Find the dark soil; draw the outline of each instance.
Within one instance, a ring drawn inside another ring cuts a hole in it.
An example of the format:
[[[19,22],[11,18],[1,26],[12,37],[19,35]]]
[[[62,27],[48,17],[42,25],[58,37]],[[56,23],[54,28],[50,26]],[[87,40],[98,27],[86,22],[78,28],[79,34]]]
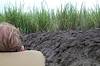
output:
[[[24,43],[25,41],[24,45],[26,49],[30,50],[30,49],[34,50],[38,50],[42,52],[46,58],[46,66],[100,66],[100,29],[93,29],[95,30],[81,31],[71,31],[73,30],[67,31],[51,32],[45,32],[31,33],[24,36]]]

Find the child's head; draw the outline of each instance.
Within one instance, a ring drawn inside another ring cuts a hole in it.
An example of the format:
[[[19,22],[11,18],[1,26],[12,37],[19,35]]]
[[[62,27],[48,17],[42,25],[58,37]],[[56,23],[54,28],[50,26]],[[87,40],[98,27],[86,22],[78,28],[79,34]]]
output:
[[[24,50],[24,48],[21,41],[20,37],[20,33],[19,28],[18,30],[15,26],[5,22],[2,22],[0,25],[0,51],[20,51]]]

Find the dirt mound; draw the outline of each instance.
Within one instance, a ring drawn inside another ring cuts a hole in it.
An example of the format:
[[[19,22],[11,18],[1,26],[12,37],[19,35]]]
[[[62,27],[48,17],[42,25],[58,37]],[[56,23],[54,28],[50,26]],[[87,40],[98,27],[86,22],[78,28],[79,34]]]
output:
[[[25,48],[30,50],[31,49],[38,50],[42,52],[43,52],[43,53],[46,57],[46,66],[100,66],[100,29],[94,29],[96,30],[80,31],[69,31],[65,32],[67,31],[51,32],[35,33],[28,34],[24,36]]]

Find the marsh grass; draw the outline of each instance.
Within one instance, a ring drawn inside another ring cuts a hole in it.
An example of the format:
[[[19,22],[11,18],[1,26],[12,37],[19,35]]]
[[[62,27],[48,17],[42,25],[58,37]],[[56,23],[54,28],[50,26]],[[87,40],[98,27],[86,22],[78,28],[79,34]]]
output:
[[[83,5],[80,10],[77,10],[76,6],[70,5],[72,4],[68,4],[64,6],[64,8],[61,7],[61,9],[57,9],[56,13],[54,10],[49,11],[51,10],[47,10],[43,8],[40,10],[36,9],[32,9],[34,10],[29,12],[24,12],[23,9],[15,7],[12,7],[4,8],[4,13],[0,13],[0,22],[1,22],[5,21],[10,23],[16,26],[17,27],[19,27],[22,32],[27,32],[25,33],[32,32],[37,32],[41,31],[41,32],[45,31],[49,32],[50,31],[67,30],[86,30],[96,28],[100,28],[100,7],[98,6],[97,5],[93,11],[93,9],[87,10],[89,9],[86,9]]]

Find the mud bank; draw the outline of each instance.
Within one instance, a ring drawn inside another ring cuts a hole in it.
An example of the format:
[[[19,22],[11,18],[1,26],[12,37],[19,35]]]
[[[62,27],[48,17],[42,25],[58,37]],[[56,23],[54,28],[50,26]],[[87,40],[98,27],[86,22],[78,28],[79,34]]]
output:
[[[38,50],[42,52],[45,55],[46,59],[46,66],[100,66],[100,29],[93,29],[95,30],[81,31],[67,31],[51,32],[46,32],[31,33],[24,36],[24,45],[26,49],[30,50],[30,49],[34,50]]]

